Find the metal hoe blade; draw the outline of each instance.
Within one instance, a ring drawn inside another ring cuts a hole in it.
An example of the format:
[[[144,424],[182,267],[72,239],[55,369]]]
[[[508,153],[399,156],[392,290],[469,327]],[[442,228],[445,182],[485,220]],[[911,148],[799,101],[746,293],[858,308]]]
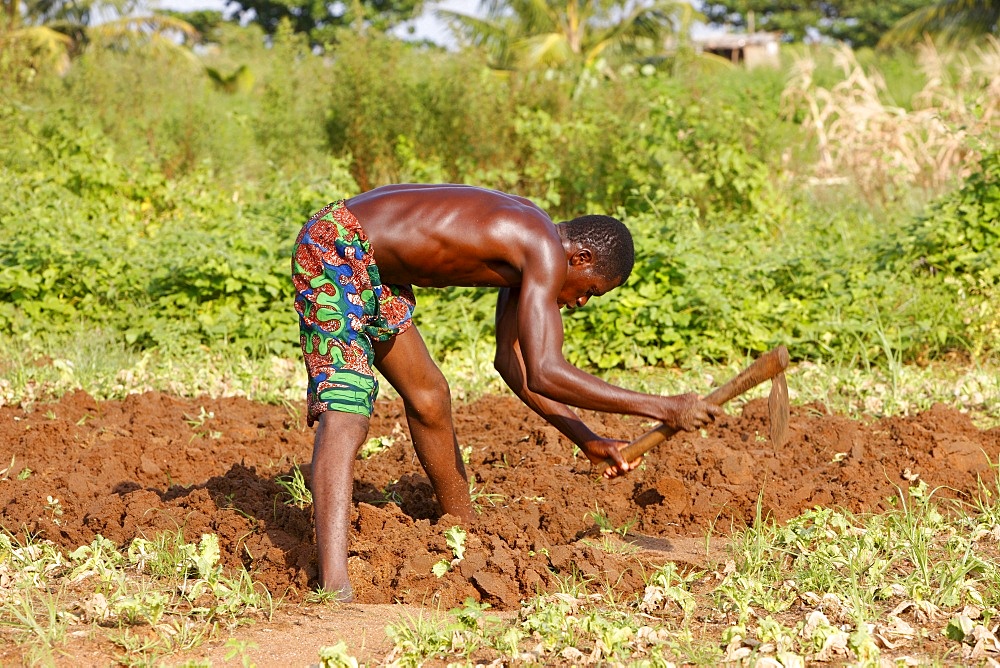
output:
[[[774,447],[782,447],[787,440],[787,429],[789,418],[789,405],[787,384],[784,372],[780,373],[772,379],[772,388],[768,398],[769,428],[769,435]]]

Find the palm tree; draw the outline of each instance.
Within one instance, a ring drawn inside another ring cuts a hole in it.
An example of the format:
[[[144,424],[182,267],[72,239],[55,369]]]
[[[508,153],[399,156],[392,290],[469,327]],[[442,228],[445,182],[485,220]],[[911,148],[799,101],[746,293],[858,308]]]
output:
[[[104,47],[124,49],[145,47],[154,52],[162,52],[192,58],[191,52],[180,45],[194,43],[199,37],[198,31],[188,22],[176,17],[162,14],[151,13],[139,15],[127,15],[90,27],[87,32],[88,40],[92,43]]]
[[[985,34],[997,33],[1000,20],[1000,0],[939,0],[907,15],[892,27],[882,38],[879,43],[880,47],[893,46],[916,43],[925,34],[936,35],[951,43]]]
[[[0,50],[6,51],[27,64],[31,70],[44,69],[63,74],[69,68],[69,54],[73,41],[71,37],[46,25],[25,25],[20,0],[3,0],[3,15],[0,19]]]
[[[179,45],[197,40],[198,34],[194,27],[179,18],[143,11],[140,0],[113,0],[102,2],[95,0],[3,0],[3,17],[0,21],[0,47],[17,53],[33,70],[46,69],[62,74],[69,68],[71,54],[88,44],[121,49],[144,47],[156,52],[166,52],[191,57],[190,52]],[[99,10],[118,17],[92,25],[93,15]]]
[[[483,47],[488,51],[491,66],[497,69],[514,70],[559,66],[576,63],[591,67],[601,58],[624,53],[656,53],[662,48],[665,37],[689,25],[694,12],[689,3],[672,0],[483,0],[486,17],[481,18],[446,10],[437,10],[437,16],[447,22],[458,37],[475,46]]]

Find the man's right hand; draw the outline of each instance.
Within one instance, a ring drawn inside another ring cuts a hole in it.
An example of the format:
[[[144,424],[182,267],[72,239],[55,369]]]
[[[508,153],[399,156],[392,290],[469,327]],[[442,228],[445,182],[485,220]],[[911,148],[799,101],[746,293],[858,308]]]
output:
[[[703,401],[695,392],[678,395],[664,397],[663,414],[658,418],[667,426],[676,429],[686,431],[695,431],[713,422],[718,417],[724,414],[722,407]]]

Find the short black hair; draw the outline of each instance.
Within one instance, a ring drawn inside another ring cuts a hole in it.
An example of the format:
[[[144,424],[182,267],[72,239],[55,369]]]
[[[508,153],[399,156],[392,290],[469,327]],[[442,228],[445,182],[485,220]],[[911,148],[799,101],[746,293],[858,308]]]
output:
[[[618,219],[603,215],[586,215],[560,223],[566,239],[592,251],[595,255],[595,271],[608,280],[618,280],[621,285],[627,280],[634,266],[635,256],[632,235],[626,226]]]

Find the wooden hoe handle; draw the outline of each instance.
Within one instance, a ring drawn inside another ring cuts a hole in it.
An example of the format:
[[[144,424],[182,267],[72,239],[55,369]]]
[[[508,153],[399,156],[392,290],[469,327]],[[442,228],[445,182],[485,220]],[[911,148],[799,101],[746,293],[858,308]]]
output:
[[[767,380],[772,379],[787,368],[789,361],[788,350],[782,345],[761,356],[736,376],[703,399],[707,402],[720,406]],[[632,441],[620,451],[626,462],[631,462],[651,449],[676,434],[679,430],[662,424]],[[604,464],[605,467],[615,465],[609,458]]]

